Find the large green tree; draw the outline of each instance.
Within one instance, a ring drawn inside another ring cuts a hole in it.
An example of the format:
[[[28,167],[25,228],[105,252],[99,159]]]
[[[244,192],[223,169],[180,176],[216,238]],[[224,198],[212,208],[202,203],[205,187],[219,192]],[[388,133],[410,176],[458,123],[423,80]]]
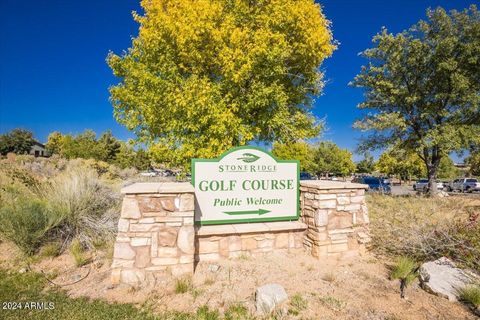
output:
[[[267,0],[263,1],[231,0],[142,0],[144,15],[135,14],[134,18],[140,24],[139,33],[132,43],[132,47],[120,55],[109,53],[107,62],[121,82],[110,88],[111,99],[117,121],[136,133],[139,141],[151,147],[150,151],[158,162],[174,165],[187,165],[192,157],[215,157],[231,147],[245,144],[253,140],[289,142],[316,136],[322,127],[311,112],[313,98],[321,92],[323,84],[320,66],[323,60],[332,54],[335,47],[329,27],[319,5],[312,0]]]
[[[408,151],[416,152],[425,164],[430,185],[430,192],[436,192],[434,185],[441,159],[453,151],[465,149],[471,142],[480,140],[480,14],[474,5],[461,12],[455,10],[448,12],[441,8],[427,11],[427,19],[398,34],[391,34],[385,28],[373,38],[375,46],[363,52],[363,56],[369,60],[368,65],[362,67],[361,73],[356,76],[352,84],[365,89],[365,101],[360,104],[358,108],[371,110],[354,125],[373,134],[365,136],[362,144],[365,149],[382,148],[392,146]]]
[[[35,142],[32,132],[24,129],[16,128],[9,132],[4,134],[0,135],[0,154],[5,155],[8,153],[24,154],[28,154],[31,148]]]
[[[319,175],[331,175],[329,174],[345,176],[355,172],[356,168],[355,164],[352,159],[352,153],[346,149],[342,149],[334,143],[329,141],[324,141],[319,143],[315,146],[314,153],[314,159],[318,176]]]
[[[372,173],[375,169],[375,161],[373,157],[369,152],[365,152],[364,154],[364,158],[358,162],[356,164],[356,172],[359,173]]]
[[[280,159],[285,160],[295,159],[300,161],[300,170],[311,173],[316,173],[316,165],[314,159],[314,148],[309,144],[300,140],[299,142],[287,143],[279,143],[277,142],[273,144],[272,151],[273,155]]]

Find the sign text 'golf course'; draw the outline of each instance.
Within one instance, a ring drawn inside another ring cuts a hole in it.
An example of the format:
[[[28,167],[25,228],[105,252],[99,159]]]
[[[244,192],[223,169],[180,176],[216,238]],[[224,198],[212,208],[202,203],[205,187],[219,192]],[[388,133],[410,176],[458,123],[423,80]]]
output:
[[[202,224],[215,224],[262,221],[298,220],[298,187],[299,163],[295,160],[278,160],[268,153],[259,148],[251,147],[239,147],[230,150],[217,159],[192,159],[192,182],[194,186],[197,205],[195,216],[196,222]]]

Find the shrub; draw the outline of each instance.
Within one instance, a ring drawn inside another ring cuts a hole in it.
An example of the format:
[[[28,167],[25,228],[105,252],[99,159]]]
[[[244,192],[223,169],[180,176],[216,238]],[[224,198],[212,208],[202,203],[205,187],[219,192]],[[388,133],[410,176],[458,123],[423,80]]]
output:
[[[480,307],[480,285],[472,284],[467,286],[460,290],[460,299],[465,302],[470,304],[477,308]]]
[[[216,310],[212,310],[214,311],[209,310],[208,306],[205,305],[205,306],[200,307],[197,311],[197,319],[200,320],[218,320],[219,318],[219,312]]]
[[[62,247],[60,243],[58,242],[51,242],[42,246],[39,253],[41,257],[56,257],[59,255],[60,255]]]
[[[74,239],[71,244],[70,247],[70,252],[74,259],[76,267],[80,267],[88,263],[89,261],[84,252],[84,247],[83,249],[82,245],[78,239]]]
[[[180,278],[176,279],[175,284],[175,293],[180,294],[182,294],[188,292],[192,287],[192,283],[190,278],[186,277],[184,278]]]
[[[21,251],[28,255],[34,254],[47,234],[58,222],[48,211],[44,202],[37,199],[26,198],[22,196],[15,199],[10,203],[2,203],[0,210],[0,235],[3,239],[8,240],[15,244]]]
[[[446,198],[400,197],[386,197],[377,195],[367,196],[371,223],[372,247],[377,253],[394,256],[409,256],[418,261],[430,260],[445,256],[454,260],[461,265],[480,271],[480,224],[478,210],[474,201],[463,198],[459,199],[454,197]]]
[[[300,294],[298,293],[294,295],[293,295],[291,299],[290,300],[290,307],[288,311],[288,313],[293,315],[297,315],[302,311],[306,309],[308,305],[308,301]]]
[[[254,319],[249,313],[246,307],[240,303],[233,303],[235,304],[231,304],[225,312],[224,316],[225,320],[245,320]]]
[[[83,246],[90,248],[94,248],[94,243],[101,239],[105,241],[113,239],[115,233],[118,214],[119,197],[113,190],[100,181],[97,174],[92,170],[87,169],[80,167],[72,166],[52,180],[43,190],[43,196],[47,201],[49,209],[53,214],[61,219],[61,223],[57,229],[58,235],[62,238],[77,238]]]
[[[408,285],[415,280],[417,276],[418,266],[415,261],[408,257],[403,256],[398,258],[395,264],[392,269],[390,276],[391,279],[396,279],[400,280],[400,292],[401,298],[405,298],[405,290]]]
[[[343,309],[346,305],[347,304],[343,301],[335,297],[330,295],[325,295],[327,296],[320,297],[320,302],[335,311],[339,311]]]

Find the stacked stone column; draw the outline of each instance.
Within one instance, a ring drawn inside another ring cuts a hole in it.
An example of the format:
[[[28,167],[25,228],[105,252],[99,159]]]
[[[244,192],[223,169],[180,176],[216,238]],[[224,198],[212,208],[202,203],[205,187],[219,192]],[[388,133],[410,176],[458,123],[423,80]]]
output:
[[[114,284],[123,283],[135,285],[145,282],[152,283],[156,278],[171,275],[175,276],[187,273],[193,273],[195,248],[194,215],[194,189],[189,183],[156,183],[144,184],[138,183],[121,190],[125,195],[123,200],[121,215],[118,225],[118,232],[114,249],[112,268],[112,280]]]
[[[369,241],[368,232],[368,212],[365,200],[365,185],[357,184],[326,181],[305,181],[301,183],[301,202],[302,220],[308,227],[304,239],[304,248],[315,257],[344,256],[350,254],[357,254],[364,249],[364,244]]]

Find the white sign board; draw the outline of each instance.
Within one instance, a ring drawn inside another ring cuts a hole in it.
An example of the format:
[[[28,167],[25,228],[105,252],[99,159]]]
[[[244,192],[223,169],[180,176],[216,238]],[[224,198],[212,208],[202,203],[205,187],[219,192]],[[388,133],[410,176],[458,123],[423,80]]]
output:
[[[299,211],[299,160],[277,160],[269,153],[259,148],[253,147],[238,147],[230,150],[217,159],[192,159],[192,183],[195,189],[196,206],[195,211],[195,222],[203,225],[212,224],[222,224],[247,222],[297,220]]]

